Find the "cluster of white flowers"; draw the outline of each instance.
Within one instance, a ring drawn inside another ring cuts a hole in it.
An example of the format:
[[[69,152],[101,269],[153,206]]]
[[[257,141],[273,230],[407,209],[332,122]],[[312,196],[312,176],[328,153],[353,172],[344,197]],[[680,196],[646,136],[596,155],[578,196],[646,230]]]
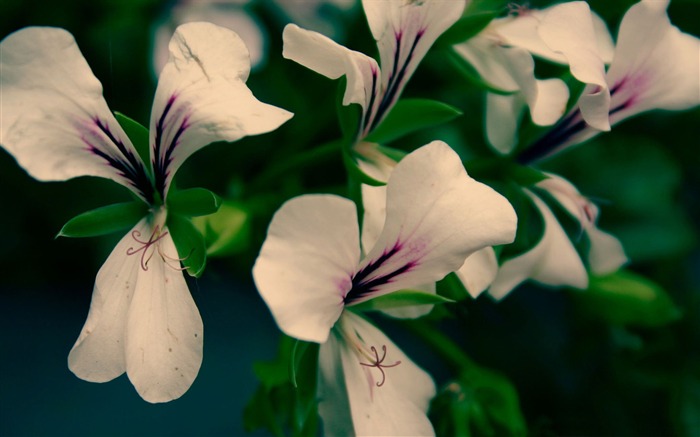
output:
[[[385,186],[361,185],[363,217],[358,218],[355,202],[335,195],[305,195],[288,200],[273,217],[253,270],[254,282],[282,332],[296,339],[319,343],[319,412],[328,435],[429,435],[435,433],[426,413],[436,389],[433,379],[353,307],[400,290],[416,290],[435,295],[435,283],[454,271],[474,298],[484,291],[500,300],[526,279],[552,286],[587,288],[589,273],[612,273],[628,261],[618,239],[596,228],[598,208],[565,179],[553,174],[521,191],[542,217],[544,233],[530,249],[511,258],[500,260],[494,247],[514,242],[518,226],[516,212],[504,196],[468,175],[460,157],[444,141],[434,141],[397,160],[366,140],[391,111],[416,68],[437,39],[462,17],[469,0],[363,0],[363,7],[379,53],[379,60],[339,45],[324,35],[289,24],[283,32],[283,56],[332,79],[347,78],[342,104],[362,107],[351,146],[360,170]],[[236,33],[208,22],[181,24],[170,39],[169,57],[162,68],[151,112],[148,157],[142,155],[107,106],[97,81],[68,31],[54,28],[26,28],[7,36],[0,45],[0,143],[28,173],[40,180],[62,180],[85,175],[109,178],[131,190],[146,206],[143,218],[118,243],[98,273],[88,318],[67,360],[71,371],[82,379],[101,383],[126,373],[143,400],[164,403],[182,396],[194,382],[202,361],[203,323],[183,276],[189,254],[177,247],[167,197],[175,172],[189,156],[207,144],[271,132],[290,119],[293,114],[257,100],[245,84],[251,67],[248,49]],[[522,8],[496,19],[475,36],[450,48],[473,68],[490,88],[486,101],[486,137],[496,152],[526,166],[608,130],[624,119],[650,109],[684,109],[700,104],[700,40],[673,27],[666,13],[668,0],[642,0],[627,11],[615,40],[584,1],[567,2],[540,11]],[[564,65],[585,88],[568,110],[570,90],[561,78],[536,79],[535,57]],[[550,207],[553,200],[579,224],[589,244],[587,256],[580,255]],[[534,124],[552,127],[529,147],[517,147],[519,122],[526,107]],[[385,311],[393,317],[417,318],[431,311],[432,304],[402,306]]]

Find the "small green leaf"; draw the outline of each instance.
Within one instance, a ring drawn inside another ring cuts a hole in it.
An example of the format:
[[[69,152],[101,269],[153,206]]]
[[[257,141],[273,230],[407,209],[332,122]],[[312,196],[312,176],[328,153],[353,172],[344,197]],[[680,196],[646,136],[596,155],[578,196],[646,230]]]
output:
[[[349,307],[356,311],[374,311],[402,307],[420,305],[433,304],[452,303],[456,301],[446,298],[436,294],[415,290],[401,290],[383,295]]]
[[[292,349],[291,356],[289,363],[289,375],[292,385],[296,388],[298,387],[296,375],[297,375],[297,370],[302,359],[304,355],[310,344],[311,343],[296,340]]]
[[[89,237],[103,235],[132,227],[143,217],[147,214],[148,206],[141,201],[130,202],[115,204],[98,208],[81,214],[68,221],[62,228],[56,237]]]
[[[681,313],[666,292],[657,284],[646,278],[628,271],[621,271],[605,276],[591,277],[588,289],[583,292],[574,292],[573,296],[585,311],[614,325],[629,325],[649,327],[658,327],[674,321],[681,317]]]
[[[389,142],[415,131],[448,122],[453,119],[462,114],[458,109],[442,102],[426,99],[403,99],[398,101],[390,112],[377,128],[376,128],[367,136],[366,140],[371,142],[384,143]]]
[[[190,275],[196,277],[200,277],[204,270],[206,263],[206,248],[204,238],[188,218],[170,212],[167,219],[167,226],[172,237],[182,264]]]
[[[193,218],[193,223],[204,236],[206,243],[208,256],[225,256],[241,252],[247,248],[250,242],[251,234],[251,217],[249,211],[239,204],[231,201],[223,201],[218,211],[213,214],[206,216]]]
[[[212,214],[218,211],[222,203],[222,199],[214,193],[204,188],[193,188],[189,189],[173,191],[168,195],[167,201],[168,211],[186,216],[202,216]]]
[[[139,123],[119,112],[114,113],[116,119],[131,141],[136,149],[140,157],[144,163],[150,163],[150,142],[148,129]],[[150,165],[146,165],[146,169],[150,169]]]
[[[372,186],[382,186],[386,185],[386,183],[375,179],[365,173],[359,166],[355,158],[350,154],[353,153],[347,150],[343,150],[342,154],[344,163],[350,177],[352,179],[364,184]]]

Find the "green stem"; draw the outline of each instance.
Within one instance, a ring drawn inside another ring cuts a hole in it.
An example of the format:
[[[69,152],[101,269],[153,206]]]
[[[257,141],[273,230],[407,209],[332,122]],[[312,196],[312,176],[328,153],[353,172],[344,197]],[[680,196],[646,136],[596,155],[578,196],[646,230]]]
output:
[[[335,140],[297,154],[282,160],[279,160],[269,167],[251,182],[250,187],[257,188],[270,182],[291,171],[297,170],[322,161],[339,152],[342,144],[341,140]]]
[[[421,338],[432,348],[449,364],[458,370],[462,370],[466,368],[474,368],[479,367],[462,350],[458,345],[432,325],[422,320],[415,320],[408,322],[404,322],[403,326],[416,335]]]

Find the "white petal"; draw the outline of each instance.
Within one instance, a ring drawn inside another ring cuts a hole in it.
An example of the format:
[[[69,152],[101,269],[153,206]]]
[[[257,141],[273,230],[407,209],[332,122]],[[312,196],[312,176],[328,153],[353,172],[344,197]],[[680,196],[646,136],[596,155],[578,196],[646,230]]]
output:
[[[326,342],[320,345],[319,354],[317,393],[318,403],[318,414],[322,419],[323,435],[332,436],[346,436],[355,435],[353,423],[341,357],[341,349],[345,347],[342,339],[333,331]]]
[[[79,337],[70,352],[68,359],[69,368],[79,378],[93,382],[105,382],[113,379],[126,372],[125,351],[125,329],[128,311],[136,288],[137,278],[140,267],[140,257],[126,255],[129,248],[135,246],[131,233],[135,231],[145,235],[147,231],[146,219],[143,219],[126,235],[119,242],[101,268],[97,275],[88,317]]]
[[[375,125],[386,114],[397,99],[406,83],[431,46],[439,36],[460,18],[466,4],[465,0],[428,0],[408,2],[404,0],[363,0],[363,7],[372,33],[378,45],[382,70],[382,101],[377,103]]]
[[[0,111],[2,118],[0,125],[0,142],[32,176],[40,180],[63,180],[85,175],[106,177],[128,187],[147,201],[152,200],[152,190],[144,165],[124,132],[110,111],[102,95],[102,86],[93,74],[71,35],[63,29],[31,27],[12,33],[0,43]]]
[[[201,317],[189,291],[178,262],[166,257],[177,258],[177,252],[170,235],[166,234],[157,242],[158,248],[152,247],[153,253],[146,265],[147,270],[139,269],[136,287],[127,318],[126,335],[126,369],[128,377],[143,399],[152,403],[166,402],[180,397],[189,389],[197,375],[202,362],[203,344],[203,326]]]
[[[406,435],[423,436],[434,435],[434,431],[426,414],[430,400],[435,395],[436,389],[431,377],[414,363],[392,342],[378,329],[360,317],[347,311],[341,319],[342,328],[340,352],[355,435],[393,436]],[[324,423],[333,418],[323,417]]]
[[[507,57],[511,51],[504,47],[489,34],[485,32],[453,47],[454,50],[474,67],[481,79],[494,88],[506,92],[516,92],[520,90],[519,86],[512,76],[510,69],[507,65]]]
[[[489,289],[489,294],[498,300],[504,297],[522,282],[528,279],[532,279],[543,284],[553,286],[569,286],[584,289],[588,284],[588,277],[585,267],[570,240],[553,214],[543,201],[529,191],[525,190],[542,214],[545,228],[543,237],[532,249],[502,264],[494,281]]]
[[[186,158],[203,147],[215,141],[234,141],[248,135],[254,135],[272,131],[290,118],[292,114],[282,109],[258,101],[245,84],[250,70],[249,54],[245,44],[235,32],[209,23],[188,23],[178,27],[170,42],[170,58],[160,76],[151,114],[151,158],[154,163],[154,177],[157,191],[164,197],[175,172]]]
[[[588,124],[599,130],[610,130],[608,116],[610,101],[610,95],[605,76],[605,66],[599,51],[590,8],[585,2],[578,1],[560,4],[548,9],[537,28],[540,36],[550,49],[563,55],[570,67],[572,75],[581,82],[591,85],[582,95],[578,102],[583,117]]]
[[[531,55],[526,50],[518,48],[494,46],[490,51],[493,56],[491,63],[497,61],[500,65],[500,74],[508,76],[513,83],[513,89],[519,91],[515,94],[509,95],[489,94],[487,98],[487,110],[486,119],[487,137],[496,150],[504,154],[509,153],[515,147],[517,140],[517,129],[522,111],[525,103],[529,106],[532,120],[536,125],[545,126],[553,124],[564,114],[569,95],[568,89],[564,82],[559,79],[536,80],[534,72],[534,62]],[[502,85],[507,83],[501,79]]]
[[[253,275],[257,288],[282,331],[295,338],[322,343],[326,341],[330,330],[342,313],[345,293],[351,288],[351,277],[358,265],[360,254],[359,233],[355,203],[341,197],[329,195],[306,195],[289,200],[275,214],[270,224],[267,237],[253,268]]]
[[[345,298],[348,303],[360,302],[376,296],[400,289],[407,289],[439,280],[449,273],[458,269],[469,254],[484,247],[511,242],[515,236],[516,216],[508,201],[489,187],[473,180],[467,174],[458,155],[443,142],[435,141],[407,155],[395,168],[387,185],[387,217],[383,231],[374,247],[363,261],[353,278],[354,287]]]
[[[620,267],[628,262],[628,258],[625,254],[623,247],[619,240],[610,234],[603,231],[595,227],[585,230],[589,239],[590,247],[588,255],[588,259],[591,271],[597,275],[605,275],[617,271]]]
[[[377,93],[378,87],[379,68],[375,60],[361,53],[347,49],[319,33],[302,29],[292,23],[285,27],[283,34],[283,56],[331,79],[338,79],[345,74],[347,83],[343,101],[343,105],[358,104],[362,106],[364,112],[369,108],[371,97]]]
[[[495,253],[492,247],[487,247],[477,251],[468,257],[463,265],[456,273],[465,288],[473,298],[477,297],[491,285],[497,275],[498,269],[498,264]]]
[[[623,18],[618,36],[615,57],[608,72],[607,80],[613,93],[611,115],[611,123],[614,124],[632,115],[651,109],[682,110],[700,104],[700,39],[684,33],[670,23],[666,11],[668,0],[642,0],[630,8]]]

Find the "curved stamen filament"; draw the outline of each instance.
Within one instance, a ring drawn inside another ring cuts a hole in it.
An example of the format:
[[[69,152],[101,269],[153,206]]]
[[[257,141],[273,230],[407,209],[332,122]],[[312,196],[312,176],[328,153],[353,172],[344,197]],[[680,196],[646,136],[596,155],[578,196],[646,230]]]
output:
[[[385,345],[382,345],[383,356],[380,359],[377,350],[374,346],[371,346],[371,350],[374,354],[374,361],[370,363],[364,363],[360,362],[361,365],[368,367],[373,367],[378,368],[380,372],[382,377],[381,381],[376,383],[376,387],[380,387],[385,383],[386,377],[385,373],[384,368],[389,368],[398,366],[402,361],[397,361],[392,364],[385,364],[383,363],[386,358],[387,350]]]
[[[182,258],[169,256],[160,249],[160,246],[158,246],[158,252],[161,257],[164,261],[166,265],[175,270],[179,271],[183,271],[187,269],[187,267],[181,267],[179,263],[186,260],[192,255],[193,248],[188,255]],[[170,263],[177,263],[174,265]]]
[[[154,252],[152,250],[149,255],[148,249],[168,234],[167,231],[161,233],[161,228],[157,225],[154,230],[149,239],[146,241],[140,239],[142,233],[138,230],[133,230],[131,234],[133,239],[142,246],[137,249],[133,247],[129,247],[126,252],[129,256],[142,251],[141,258],[141,267],[144,271],[148,271],[148,263],[152,257]]]

